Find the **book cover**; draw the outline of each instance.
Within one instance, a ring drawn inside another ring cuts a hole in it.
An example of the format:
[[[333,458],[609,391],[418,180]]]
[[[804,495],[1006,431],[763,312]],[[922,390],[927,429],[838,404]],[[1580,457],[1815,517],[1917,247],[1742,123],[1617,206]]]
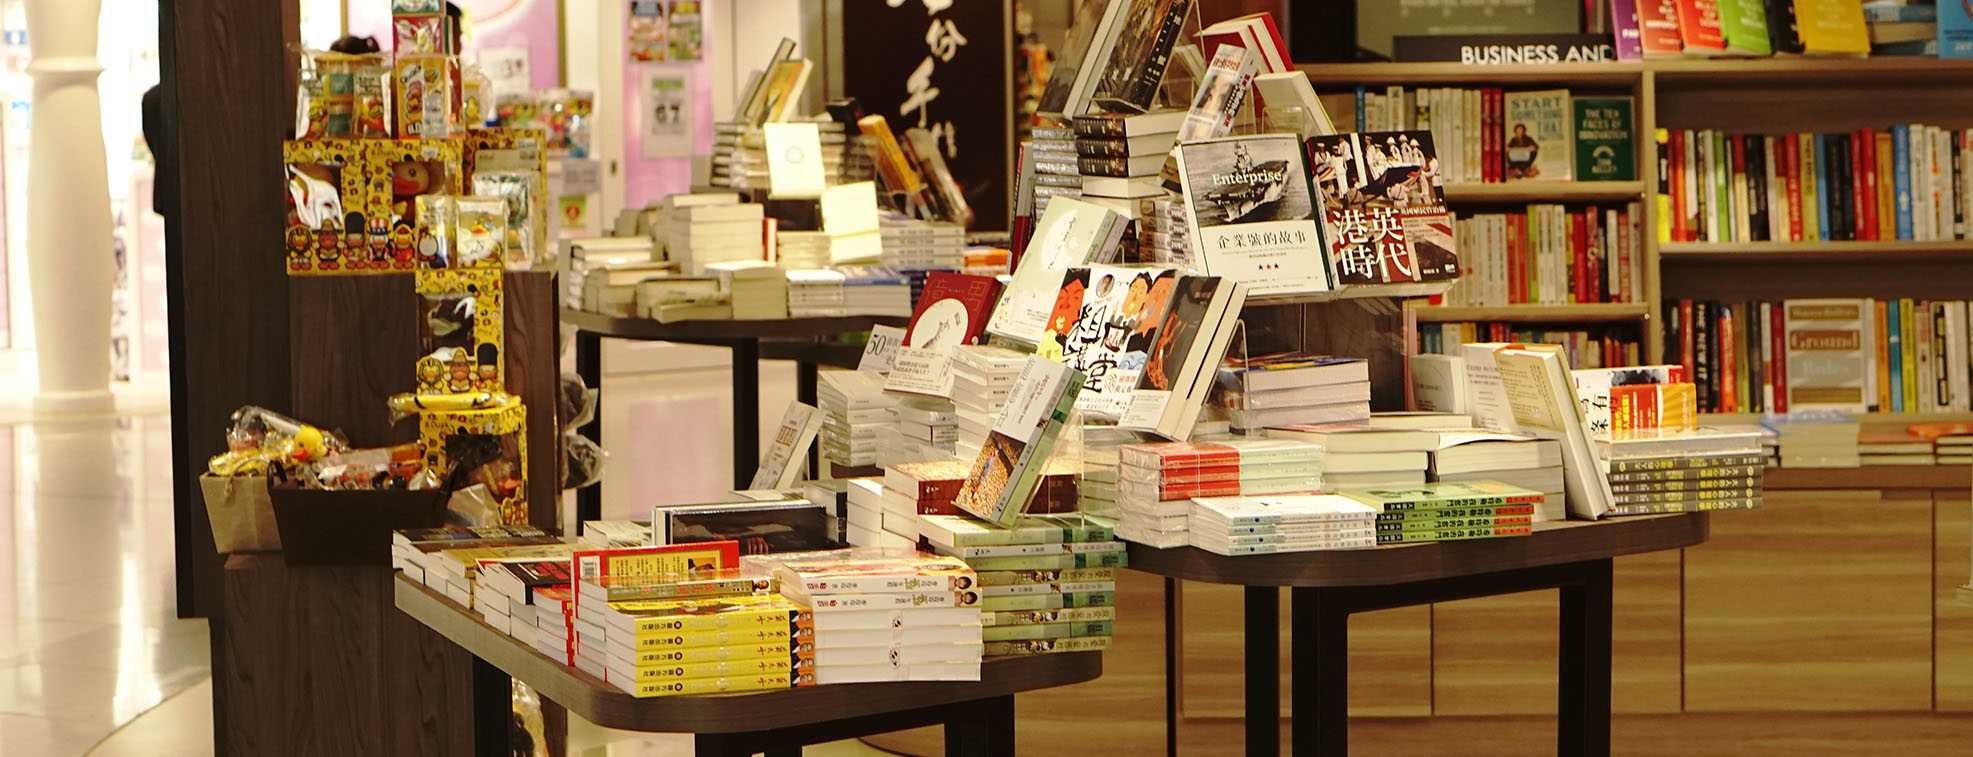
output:
[[[1113,46],[1096,83],[1094,98],[1099,107],[1118,112],[1141,112],[1149,109],[1153,104],[1191,10],[1192,0],[1115,0],[1110,4],[1126,6]]]
[[[1094,266],[1087,269],[1072,269],[1065,281],[1065,292],[1072,278],[1087,286],[1079,309],[1069,314],[1067,330],[1056,340],[1045,339],[1039,354],[1053,359],[1051,344],[1060,347],[1060,360],[1085,376],[1083,389],[1076,401],[1077,409],[1104,419],[1117,419],[1126,409],[1144,368],[1155,332],[1169,307],[1178,273],[1169,267]]]
[[[1569,181],[1572,161],[1570,96],[1567,90],[1504,93],[1504,149],[1507,180],[1532,179]]]
[[[1921,345],[1917,338],[1918,329],[1915,303],[1910,297],[1898,300],[1900,337],[1902,345],[1901,356],[1903,402],[1900,406],[1900,412],[1915,412],[1919,409],[1918,380],[1918,355]]]
[[[1678,22],[1678,0],[1634,0],[1641,34],[1642,55],[1647,58],[1661,58],[1681,56],[1683,44]]]
[[[1582,181],[1630,181],[1637,179],[1633,141],[1633,99],[1629,97],[1594,98],[1578,97],[1573,100],[1575,123],[1575,178]]]
[[[1938,58],[1973,58],[1973,7],[1960,0],[1942,0],[1937,7],[1938,43]]]
[[[1849,412],[1866,412],[1867,406],[1865,372],[1870,369],[1867,301],[1859,299],[1794,299],[1784,301],[1784,333],[1787,344],[1787,389],[1789,410],[1835,410]]]
[[[1767,10],[1763,0],[1715,0],[1726,51],[1735,55],[1766,56],[1773,54],[1772,43],[1767,25]]]
[[[802,463],[820,430],[825,416],[816,407],[799,402],[791,402],[760,461],[749,488],[778,490],[790,488],[802,473]]]
[[[1176,151],[1190,234],[1205,274],[1244,282],[1254,295],[1322,292],[1333,289],[1300,143],[1293,135],[1262,135],[1182,143]]]
[[[1611,0],[1609,22],[1614,38],[1617,57],[1620,61],[1637,61],[1643,58],[1643,40],[1637,8],[1638,0]]]
[[[1619,386],[1674,384],[1688,381],[1686,368],[1678,365],[1644,366],[1572,370],[1570,374],[1586,425],[1591,434],[1606,434],[1612,430],[1613,390]]]
[[[1132,3],[1103,0],[1089,0],[1075,4],[1075,16],[1069,27],[1064,45],[1054,60],[1053,70],[1037,101],[1036,112],[1071,117],[1082,114],[1088,107],[1098,81],[1117,41],[1116,32],[1122,15]]]
[[[1685,55],[1703,57],[1723,54],[1727,49],[1717,0],[1677,0],[1679,27]],[[1722,0],[1729,3],[1734,0]]]
[[[1038,221],[1027,252],[1016,265],[1012,279],[987,325],[990,333],[1033,345],[1042,340],[1065,273],[1071,266],[1087,264],[1119,242],[1127,221],[1112,209],[1068,197],[1059,197],[1051,202]]]
[[[1567,506],[1571,514],[1593,520],[1607,512],[1611,502],[1609,484],[1596,460],[1570,379],[1567,375],[1562,355],[1555,351],[1508,348],[1495,353],[1495,361],[1506,404],[1521,432],[1561,441],[1563,449]]]
[[[739,502],[709,505],[661,506],[653,510],[653,541],[666,544],[687,544],[730,540],[738,543],[741,554],[761,554],[829,549],[838,546],[826,524],[829,515],[821,506],[803,499],[766,502]]]
[[[1155,333],[1140,380],[1117,427],[1129,430],[1150,431],[1175,440],[1187,439],[1198,419],[1199,410],[1215,381],[1218,366],[1225,352],[1246,297],[1245,286],[1236,281],[1211,276],[1187,276],[1177,279],[1172,303]]]
[[[1429,131],[1404,131],[1310,137],[1306,146],[1323,211],[1324,233],[1338,284],[1354,285],[1447,280],[1458,276],[1459,260],[1452,230],[1452,216],[1446,209],[1440,163]]]
[[[1204,55],[1209,58],[1217,54],[1217,49],[1224,45],[1236,45],[1255,52],[1262,68],[1269,73],[1280,73],[1293,70],[1294,66],[1288,50],[1270,13],[1260,12],[1221,21],[1206,27],[1197,34]]]
[[[1870,46],[1860,0],[1794,0],[1798,32],[1803,44],[1803,52],[1807,54],[1868,55]]]
[[[1767,23],[1772,51],[1776,53],[1798,54],[1802,52],[1802,45],[1797,26],[1794,0],[1766,0],[1768,19]]]
[[[1042,469],[1085,378],[1071,367],[1038,357],[1028,359],[966,480],[954,502],[959,509],[994,524],[1011,525],[1020,515],[1040,481]]]
[[[996,278],[943,271],[935,271],[928,274],[916,309],[909,322],[904,341],[905,346],[936,349],[947,349],[961,345],[973,345],[981,343],[988,320],[999,298],[1002,287]]]
[[[576,551],[572,555],[572,572],[578,580],[586,581],[605,576],[676,574],[735,568],[739,565],[739,544],[732,541],[706,543]]]

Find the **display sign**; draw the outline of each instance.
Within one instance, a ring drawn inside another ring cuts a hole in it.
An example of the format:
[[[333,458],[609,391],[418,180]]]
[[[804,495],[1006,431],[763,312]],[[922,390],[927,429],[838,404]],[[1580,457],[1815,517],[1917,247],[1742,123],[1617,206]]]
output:
[[[1013,175],[1011,72],[1005,59],[1012,44],[1008,4],[946,0],[844,0],[840,25],[830,29],[842,57],[843,95],[857,99],[866,112],[885,115],[893,129],[925,128],[938,138],[946,159],[975,215],[976,229],[1006,229],[1009,216],[1007,181]]]
[[[1593,62],[1615,62],[1617,58],[1613,37],[1607,34],[1517,34],[1513,35],[1448,36],[1398,36],[1393,39],[1394,60],[1408,62],[1456,62],[1469,65],[1529,64],[1536,65]]]
[[[1439,36],[1462,36],[1576,33],[1582,31],[1583,0],[1356,0],[1356,42],[1360,53],[1374,59],[1427,60],[1394,55],[1394,37],[1401,35]]]

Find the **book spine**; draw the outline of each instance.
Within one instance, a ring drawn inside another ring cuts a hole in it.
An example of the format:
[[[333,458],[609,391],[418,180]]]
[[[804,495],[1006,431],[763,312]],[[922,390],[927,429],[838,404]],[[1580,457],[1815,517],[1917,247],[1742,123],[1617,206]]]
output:
[[[640,638],[644,636],[715,631],[744,631],[762,629],[786,629],[796,613],[783,607],[771,609],[738,609],[713,615],[673,615],[632,617],[632,635]]]
[[[1740,396],[1737,390],[1740,372],[1738,341],[1736,326],[1738,319],[1734,317],[1735,304],[1718,303],[1718,350],[1721,357],[1719,411],[1724,412],[1740,412]]]
[[[1718,229],[1715,241],[1743,241],[1733,232],[1737,227],[1734,214],[1737,207],[1733,200],[1733,185],[1734,167],[1727,133],[1720,131],[1712,131],[1712,150],[1714,181],[1713,211]]]
[[[1895,300],[1886,301],[1887,321],[1886,327],[1889,398],[1888,412],[1903,412],[1905,407],[1903,373],[1904,375],[1903,313],[1899,302]]]
[[[1612,494],[1627,495],[1676,492],[1687,492],[1760,488],[1763,474],[1760,468],[1746,466],[1739,468],[1749,472],[1745,475],[1658,480],[1612,481]]]
[[[1066,622],[1004,626],[987,626],[982,629],[983,640],[987,642],[998,642],[1018,640],[1051,639],[1074,637],[1108,637],[1112,631],[1112,621],[1077,621]]]
[[[1613,504],[1623,505],[1667,503],[1687,503],[1740,500],[1760,497],[1763,489],[1757,484],[1733,488],[1698,489],[1688,490],[1669,490],[1613,494]]]
[[[1803,194],[1798,135],[1790,133],[1782,136],[1782,163],[1786,173],[1786,200],[1788,240],[1796,242],[1803,241]]]
[[[1747,509],[1758,509],[1761,505],[1761,496],[1752,498],[1712,501],[1677,503],[1662,502],[1613,505],[1608,514],[1621,516]]]
[[[1787,342],[1785,324],[1785,303],[1777,303],[1770,309],[1768,329],[1773,336],[1773,344],[1770,351],[1773,368],[1772,381],[1774,388],[1774,399],[1772,406],[1775,412],[1787,412],[1789,403],[1787,387]]]
[[[1526,535],[1532,532],[1531,526],[1519,525],[1517,526],[1500,526],[1415,532],[1381,532],[1376,535],[1376,541],[1378,545],[1479,539]]]
[[[1390,533],[1411,534],[1463,529],[1527,526],[1531,524],[1532,515],[1519,515],[1501,516],[1453,517],[1437,519],[1398,521],[1381,521],[1376,523],[1374,529],[1378,534]]]
[[[1815,181],[1814,185],[1815,195],[1813,206],[1816,216],[1818,241],[1826,241],[1834,239],[1831,233],[1830,204],[1830,187],[1825,139],[1822,134],[1814,134],[1812,151]]]
[[[1875,378],[1875,397],[1872,406],[1876,411],[1893,412],[1895,405],[1892,400],[1893,383],[1890,376],[1890,355],[1895,354],[1889,335],[1889,325],[1892,321],[1886,300],[1873,300],[1871,309],[1874,316],[1873,345],[1874,361],[1871,367]]]
[[[791,623],[785,617],[779,625],[764,625],[756,627],[667,632],[635,633],[630,645],[633,650],[640,653],[653,650],[717,647],[748,646],[774,644],[788,644],[793,637]]]
[[[1427,521],[1462,518],[1526,516],[1532,514],[1536,503],[1531,502],[1507,503],[1483,506],[1428,508],[1412,510],[1395,510],[1380,512],[1375,515],[1375,522],[1379,524],[1397,522]]]
[[[1714,326],[1711,321],[1711,302],[1700,300],[1692,303],[1693,308],[1694,346],[1694,368],[1692,373],[1697,394],[1697,404],[1702,411],[1709,412],[1716,410],[1713,373],[1714,365],[1711,338]]]
[[[1050,640],[1038,640],[995,642],[985,644],[984,651],[985,656],[1005,656],[1092,651],[1101,651],[1110,648],[1111,637],[1096,636],[1098,637],[1074,637]]]
[[[1746,145],[1746,135],[1732,134],[1726,136],[1731,166],[1731,193],[1727,200],[1731,209],[1730,219],[1733,225],[1731,235],[1733,241],[1748,241],[1752,239],[1749,230],[1753,215],[1750,199],[1749,172]]]
[[[1173,0],[1166,9],[1164,17],[1156,33],[1156,39],[1148,49],[1149,54],[1142,62],[1137,74],[1123,88],[1119,98],[1130,104],[1132,108],[1142,108],[1152,103],[1163,81],[1171,59],[1173,50],[1190,15],[1191,0]]]
[[[1570,292],[1569,303],[1586,303],[1593,302],[1589,280],[1589,266],[1583,214],[1579,212],[1567,214],[1568,228],[1568,249],[1571,265]]]
[[[1917,389],[1918,378],[1917,366],[1916,315],[1914,302],[1910,297],[1899,300],[1901,350],[1903,403],[1901,403],[1901,412],[1915,412],[1918,406]]]
[[[1672,189],[1676,184],[1675,134],[1672,130],[1661,128],[1655,131],[1657,171],[1656,202],[1658,224],[1655,230],[1659,244],[1682,239],[1683,220],[1678,211],[1681,204]]]
[[[1951,352],[1948,347],[1948,302],[1934,302],[1929,305],[1931,312],[1931,351],[1933,371],[1931,412],[1951,412],[1954,389],[1952,374],[1948,361]]]
[[[1661,481],[1687,481],[1722,478],[1745,478],[1760,475],[1764,464],[1763,454],[1611,460],[1610,480],[1612,485]]]
[[[1874,150],[1874,138],[1870,138],[1868,128],[1848,136],[1853,189],[1853,204],[1852,217],[1856,219],[1854,234],[1854,239],[1866,241],[1873,239],[1875,234],[1875,220],[1874,213],[1875,203],[1874,172],[1865,168],[1875,162],[1869,151]]]
[[[1114,621],[1116,616],[1116,607],[1099,607],[1065,608],[1052,610],[995,612],[983,614],[983,625],[990,627],[1001,627],[1063,622]]]

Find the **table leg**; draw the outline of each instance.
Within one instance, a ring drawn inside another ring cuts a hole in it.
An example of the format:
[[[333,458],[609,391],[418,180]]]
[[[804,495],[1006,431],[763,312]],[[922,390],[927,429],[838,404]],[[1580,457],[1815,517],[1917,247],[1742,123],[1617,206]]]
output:
[[[1565,584],[1559,590],[1558,749],[1560,754],[1607,756],[1610,751],[1612,621],[1612,562],[1608,559],[1579,563],[1580,582]]]
[[[799,402],[812,406],[818,406],[819,365],[808,361],[797,361],[797,393]],[[820,455],[815,451],[815,444],[811,444],[811,449],[802,451],[807,457],[807,476],[809,480],[819,480]],[[817,444],[820,438],[818,434]]]
[[[759,339],[741,338],[732,343],[733,463],[735,489],[745,489],[749,487],[761,453],[758,442],[759,424]]]
[[[1179,672],[1178,657],[1179,653],[1178,600],[1177,578],[1165,577],[1164,582],[1165,697],[1166,733],[1166,754],[1170,757],[1176,757],[1178,753],[1178,704]]]
[[[476,656],[472,667],[472,708],[474,743],[474,752],[481,757],[507,757],[511,754],[510,731],[512,716],[512,680],[505,672]]]
[[[1250,587],[1245,588],[1245,738],[1247,755],[1279,755],[1279,693],[1280,677],[1279,654],[1279,588],[1272,586]]]
[[[587,387],[599,390],[596,412],[591,421],[578,429],[579,433],[600,445],[601,441],[603,408],[604,397],[600,391],[601,371],[601,337],[594,333],[577,329],[575,340],[575,361],[577,373]],[[577,527],[579,532],[581,523],[601,519],[602,481],[579,489],[576,493]]]
[[[1011,694],[952,706],[949,710],[950,714],[944,725],[947,757],[1012,757],[1015,753],[1014,699]]]
[[[694,754],[698,757],[751,757],[759,751],[750,745],[749,734],[739,733],[699,733],[694,735]]]
[[[1348,749],[1347,716],[1348,609],[1323,589],[1299,587],[1291,589],[1293,641],[1292,652],[1291,746],[1294,755],[1344,755]]]

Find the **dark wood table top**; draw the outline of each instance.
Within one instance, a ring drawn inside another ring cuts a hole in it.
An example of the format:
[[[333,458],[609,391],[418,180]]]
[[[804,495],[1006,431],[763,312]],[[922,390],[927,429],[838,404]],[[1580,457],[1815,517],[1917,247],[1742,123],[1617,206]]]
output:
[[[840,317],[751,320],[706,320],[665,323],[645,318],[624,318],[564,307],[561,314],[563,322],[588,332],[615,338],[658,341],[729,340],[740,339],[826,336],[868,330],[874,325],[903,326],[909,318],[867,315]]]
[[[492,628],[478,614],[399,574],[395,579],[395,602],[398,609],[505,673],[532,686],[544,697],[597,724],[624,730],[683,733],[739,733],[798,726],[977,700],[1093,680],[1102,674],[1102,652],[1083,652],[990,658],[983,665],[981,682],[912,682],[843,684],[737,694],[636,698]]]
[[[1710,534],[1707,513],[1612,518],[1601,521],[1561,521],[1536,524],[1533,534],[1520,537],[1383,546],[1372,548],[1223,557],[1194,547],[1160,549],[1128,542],[1128,568],[1185,580],[1253,586],[1345,587],[1388,585],[1598,559],[1693,546],[1704,542]]]

